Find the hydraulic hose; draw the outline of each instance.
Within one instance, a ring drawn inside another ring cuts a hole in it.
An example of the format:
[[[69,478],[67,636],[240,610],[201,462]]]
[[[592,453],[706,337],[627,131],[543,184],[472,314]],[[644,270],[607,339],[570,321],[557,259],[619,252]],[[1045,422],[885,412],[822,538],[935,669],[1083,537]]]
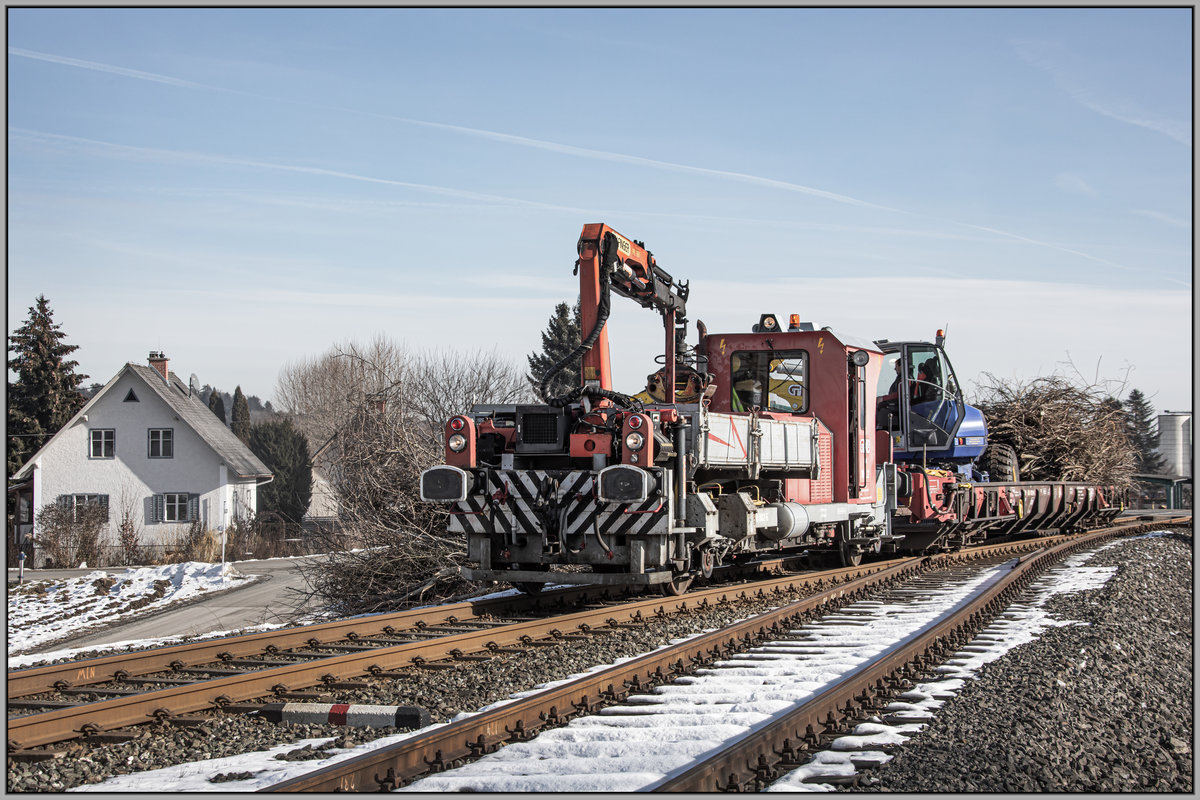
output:
[[[550,368],[542,379],[537,388],[539,396],[549,405],[558,408],[564,407],[584,395],[606,398],[627,409],[642,410],[642,404],[628,395],[592,386],[581,386],[560,397],[549,398],[549,383],[566,365],[579,358],[593,347],[598,339],[610,313],[611,303],[611,285],[608,258],[612,234],[605,234],[600,246],[600,267],[599,274],[601,291],[597,309],[597,319],[593,328],[585,339],[569,354],[561,359]]]
[[[921,473],[924,477],[923,485],[927,500],[928,505],[938,513],[945,513],[951,510],[951,498],[947,496],[945,507],[935,505],[932,499],[929,486],[930,482],[928,473],[923,466],[913,465],[912,468]]]

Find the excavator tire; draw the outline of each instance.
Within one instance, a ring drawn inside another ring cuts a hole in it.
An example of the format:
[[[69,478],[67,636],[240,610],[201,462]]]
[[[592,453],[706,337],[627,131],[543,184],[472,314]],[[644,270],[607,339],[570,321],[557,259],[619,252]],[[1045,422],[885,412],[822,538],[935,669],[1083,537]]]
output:
[[[1001,443],[993,443],[988,445],[982,457],[981,464],[983,469],[989,473],[992,482],[1016,482],[1020,480],[1019,460],[1015,450],[1009,445]]]

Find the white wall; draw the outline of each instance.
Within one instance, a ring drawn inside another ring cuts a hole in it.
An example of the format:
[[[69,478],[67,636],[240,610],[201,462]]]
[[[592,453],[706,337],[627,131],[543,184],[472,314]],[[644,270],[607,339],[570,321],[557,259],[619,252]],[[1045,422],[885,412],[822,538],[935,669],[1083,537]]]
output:
[[[64,494],[109,494],[109,530],[101,544],[117,544],[116,528],[127,508],[142,531],[141,544],[170,544],[185,534],[190,523],[146,523],[152,495],[173,492],[199,494],[201,519],[209,529],[217,530],[223,508],[228,507],[231,521],[234,508],[253,512],[255,500],[254,479],[229,484],[225,479],[226,470],[218,455],[137,376],[126,372],[88,411],[86,421],[81,420],[66,429],[36,458],[34,477],[35,537],[38,530],[37,515],[41,508]],[[89,459],[89,430],[115,428],[115,456],[111,459]],[[148,430],[152,428],[172,428],[174,441],[173,458],[149,458]],[[131,387],[141,402],[123,402]]]

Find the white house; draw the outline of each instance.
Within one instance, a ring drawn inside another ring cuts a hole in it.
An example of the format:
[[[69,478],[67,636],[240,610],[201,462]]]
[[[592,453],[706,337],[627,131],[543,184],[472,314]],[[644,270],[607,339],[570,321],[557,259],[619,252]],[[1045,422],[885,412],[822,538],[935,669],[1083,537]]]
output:
[[[201,400],[197,391],[168,371],[168,360],[162,353],[150,352],[149,366],[128,363],[14,475],[17,480],[33,480],[34,540],[38,532],[37,513],[50,502],[72,507],[91,502],[107,506],[109,525],[101,544],[116,545],[118,523],[126,514],[143,533],[142,544],[165,545],[179,540],[195,520],[210,530],[221,531],[235,518],[244,519],[256,509],[256,487],[272,480],[270,471]]]

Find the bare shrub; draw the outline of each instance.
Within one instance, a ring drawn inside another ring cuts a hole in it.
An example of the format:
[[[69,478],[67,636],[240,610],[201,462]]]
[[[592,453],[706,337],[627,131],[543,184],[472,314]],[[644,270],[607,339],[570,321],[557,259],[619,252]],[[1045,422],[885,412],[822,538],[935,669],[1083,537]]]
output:
[[[141,522],[141,515],[135,511],[140,502],[138,492],[132,487],[126,486],[121,490],[115,510],[118,517],[117,527],[119,565],[126,566],[143,563],[148,559],[148,555],[142,548],[141,538],[144,531]]]
[[[334,347],[321,357],[286,367],[276,392],[282,406],[299,415],[297,425],[309,435],[315,456],[328,477],[338,502],[337,532],[316,534],[330,557],[305,568],[311,589],[347,614],[380,611],[457,596],[470,588],[458,574],[465,557],[465,541],[445,533],[446,510],[419,500],[419,475],[425,469],[443,461],[442,432],[445,419],[481,402],[511,403],[530,399],[528,384],[520,370],[492,354],[437,353],[414,355],[380,337],[365,347],[351,343]]]
[[[73,507],[53,503],[43,506],[38,515],[37,546],[47,554],[47,562],[62,568],[73,567],[85,562],[92,566],[99,566],[101,553],[100,540],[101,534],[108,524],[108,508],[94,502]]]
[[[191,522],[186,532],[179,542],[178,553],[180,560],[184,562],[195,561],[193,562],[213,563],[219,561],[221,554],[221,543],[220,534],[205,527],[200,521]]]
[[[1073,379],[1059,374],[1022,380],[1002,380],[986,372],[975,403],[987,419],[989,441],[1009,444],[1017,452],[1023,481],[1054,480],[1090,482],[1130,487],[1136,463],[1136,452],[1127,434],[1122,404],[1112,396],[1108,382],[1089,382],[1080,375]]]

